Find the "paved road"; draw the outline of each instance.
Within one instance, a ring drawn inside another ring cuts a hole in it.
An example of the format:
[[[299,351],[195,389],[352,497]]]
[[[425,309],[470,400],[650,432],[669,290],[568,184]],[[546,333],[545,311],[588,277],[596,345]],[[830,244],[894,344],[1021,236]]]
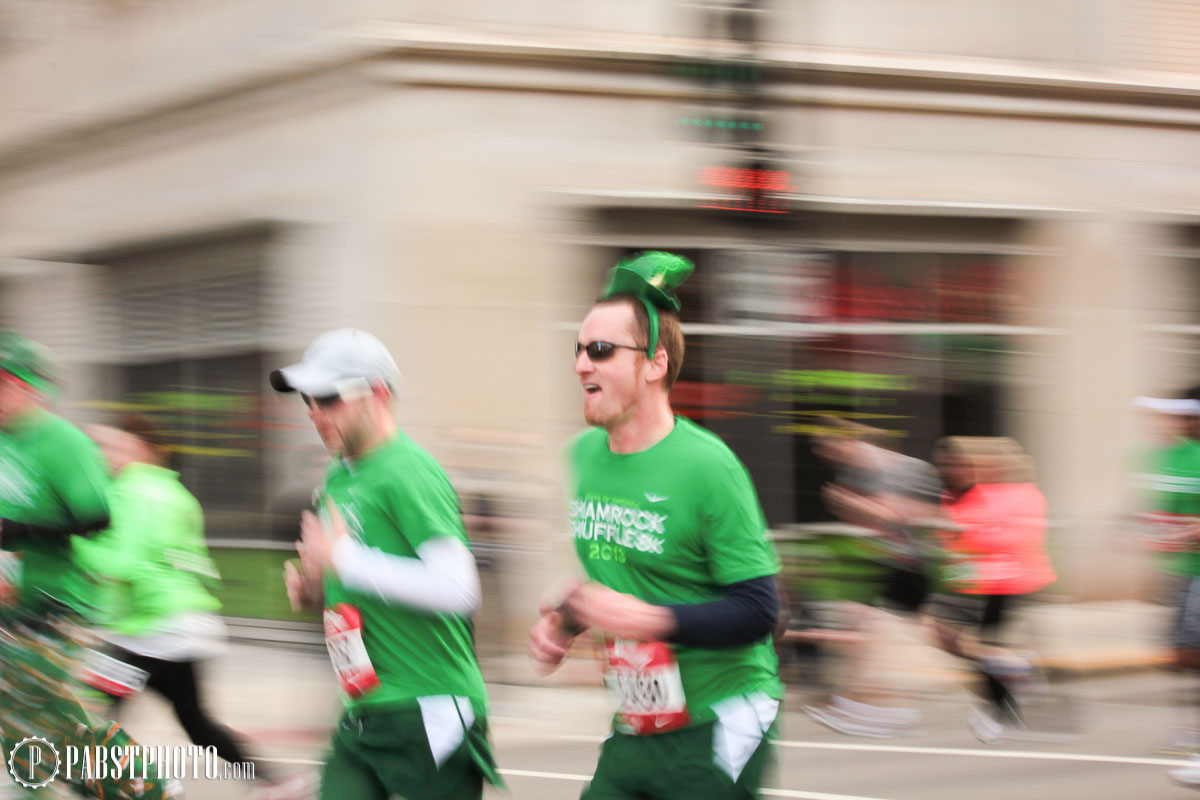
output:
[[[872,740],[842,736],[818,726],[801,713],[786,712],[779,750],[779,767],[765,796],[819,800],[988,800],[1071,798],[1109,798],[1116,800],[1193,797],[1194,791],[1171,786],[1164,774],[1183,757],[1156,752],[1176,714],[1170,707],[1174,693],[1165,674],[1145,674],[1072,684],[1070,694],[1077,700],[1078,738],[1068,742],[1007,742],[988,747],[974,739],[963,724],[970,700],[966,692],[914,697],[926,716],[919,730],[899,740]],[[594,761],[599,736],[576,734],[541,740],[527,733],[525,740],[498,737],[503,765],[509,772],[514,797],[524,800],[556,800],[575,797]]]
[[[1008,742],[990,747],[977,743],[963,723],[971,698],[951,682],[913,684],[908,698],[926,714],[920,729],[905,738],[885,741],[845,737],[820,727],[799,712],[799,696],[791,697],[783,720],[778,769],[765,796],[819,800],[987,800],[1083,798],[1152,800],[1200,796],[1169,784],[1164,773],[1183,757],[1155,752],[1175,717],[1173,676],[1155,672],[1073,681],[1066,689],[1075,700],[1081,728],[1077,739],[1069,742]],[[253,750],[278,770],[310,769],[317,763],[338,705],[324,656],[317,652],[235,645],[228,657],[213,663],[209,671],[209,701],[223,721],[250,737]],[[576,797],[590,772],[606,727],[606,700],[594,688],[493,686],[493,729],[500,760],[516,800],[558,800]],[[165,706],[152,698],[139,698],[129,707],[128,725],[143,742],[159,745],[184,744],[184,738]],[[245,785],[200,781],[187,782],[192,800],[238,799],[249,794]],[[488,798],[507,796],[493,791]]]

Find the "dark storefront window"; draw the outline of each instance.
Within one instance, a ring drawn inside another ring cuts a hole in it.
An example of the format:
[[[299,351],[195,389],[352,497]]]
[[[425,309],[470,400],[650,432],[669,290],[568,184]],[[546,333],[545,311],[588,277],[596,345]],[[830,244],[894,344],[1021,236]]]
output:
[[[181,359],[124,367],[122,371],[126,408],[148,414],[161,426],[170,450],[171,465],[205,510],[207,535],[216,539],[263,539],[264,479],[265,457],[260,399],[266,360],[261,353],[250,354]]]
[[[101,266],[113,329],[110,394],[103,403],[111,413],[130,411],[143,413],[160,426],[184,485],[198,498],[205,512],[207,537],[220,540],[256,540],[267,538],[265,429],[277,421],[265,419],[262,405],[268,355],[264,346],[266,281],[265,265],[273,234],[269,227],[252,226],[171,240],[139,244],[87,256],[85,260]]]

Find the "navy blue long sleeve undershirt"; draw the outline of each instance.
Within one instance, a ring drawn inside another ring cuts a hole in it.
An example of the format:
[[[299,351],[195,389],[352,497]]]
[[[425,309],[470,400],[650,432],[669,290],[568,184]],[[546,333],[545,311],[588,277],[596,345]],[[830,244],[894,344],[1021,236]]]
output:
[[[54,527],[46,527],[8,520],[0,520],[0,541],[6,545],[6,549],[18,549],[19,545],[37,541],[55,540],[66,541],[73,535],[90,536],[107,529],[110,524],[110,519],[106,516],[88,523],[77,523]]]
[[[723,586],[722,598],[708,603],[668,605],[676,620],[675,631],[668,638],[671,642],[688,646],[714,649],[731,648],[756,642],[771,633],[780,612],[774,576],[765,576]]]

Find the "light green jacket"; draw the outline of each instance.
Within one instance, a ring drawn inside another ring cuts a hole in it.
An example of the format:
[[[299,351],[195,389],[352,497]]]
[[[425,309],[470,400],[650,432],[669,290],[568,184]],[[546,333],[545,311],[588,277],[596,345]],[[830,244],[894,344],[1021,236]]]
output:
[[[221,606],[212,593],[220,579],[203,537],[204,514],[197,499],[182,485],[176,472],[144,463],[129,463],[114,479],[107,493],[112,526],[94,539],[75,541],[79,559],[100,581],[95,623],[119,634],[135,636],[156,632],[161,621],[189,612],[213,612]]]

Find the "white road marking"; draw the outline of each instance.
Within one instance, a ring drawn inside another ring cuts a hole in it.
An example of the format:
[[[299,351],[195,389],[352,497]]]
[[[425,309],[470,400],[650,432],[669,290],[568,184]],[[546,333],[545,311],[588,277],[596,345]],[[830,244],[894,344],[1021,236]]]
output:
[[[1188,760],[1117,756],[1060,752],[925,747],[890,745],[808,742],[778,740],[773,743],[779,747],[806,749],[845,750],[873,752],[887,752],[923,755],[947,755],[969,757],[1094,762],[1154,766],[1181,766],[1189,764]]]
[[[593,776],[589,775],[545,772],[522,770],[500,769],[499,771],[502,775],[514,777],[520,777],[541,778],[559,780],[566,780],[582,782],[590,781]]]
[[[765,796],[787,798],[797,798],[801,800],[887,800],[883,798],[875,798],[837,794],[776,789],[760,789],[760,793]]]
[[[918,755],[946,755],[968,757],[1071,761],[1171,767],[1190,765],[1191,761],[1184,759],[1152,758],[1094,754],[1086,754],[1052,751],[1022,751],[992,749],[948,748],[854,743],[835,743],[781,740],[777,740],[771,743],[782,748],[904,753]],[[606,737],[590,735],[568,735],[555,736],[559,740],[592,743],[602,743]]]
[[[759,790],[763,796],[786,798],[792,798],[798,800],[887,800],[883,798],[879,798],[779,789],[764,788]],[[518,770],[500,769],[500,773],[508,777],[522,777],[583,782],[590,781],[592,776],[587,775]]]
[[[807,742],[786,740],[778,740],[772,743],[783,748],[897,753],[927,756],[946,756],[1092,762],[1164,767],[1184,766],[1190,764],[1190,760],[1116,756],[1057,752],[927,747],[846,743]],[[793,800],[888,800],[883,798],[782,789],[764,788],[759,791],[766,797],[789,798]],[[501,775],[513,777],[580,782],[591,781],[592,775],[509,769],[499,769]],[[311,766],[320,766],[322,761],[307,759],[265,757],[254,760],[270,763]],[[593,743],[601,743],[607,737],[583,735],[562,735],[555,737],[560,740]]]
[[[884,798],[872,798],[839,794],[833,794],[781,789],[764,788],[759,791],[764,795],[769,797],[792,798],[796,800],[887,800]],[[506,777],[519,777],[580,782],[591,781],[591,775],[561,773],[508,769],[500,769],[499,772]],[[313,766],[321,765],[324,762],[307,759],[260,757],[253,760],[270,763]]]

